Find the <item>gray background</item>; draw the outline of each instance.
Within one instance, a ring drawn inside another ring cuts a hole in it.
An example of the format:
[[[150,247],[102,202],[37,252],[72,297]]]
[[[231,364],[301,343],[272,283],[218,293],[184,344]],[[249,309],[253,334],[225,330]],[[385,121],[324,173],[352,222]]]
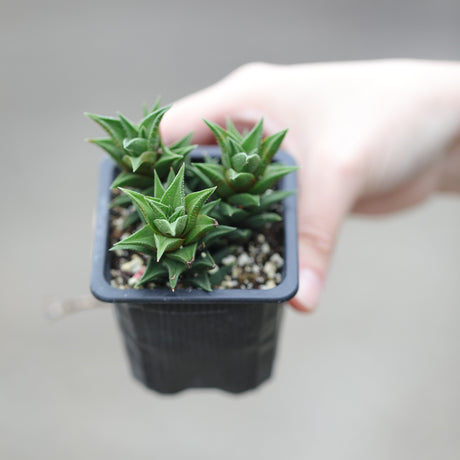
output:
[[[280,63],[389,57],[460,58],[460,4],[453,0],[416,1],[354,1],[157,2],[115,1],[43,2],[30,1],[0,1],[0,114],[2,214],[1,238],[0,375],[0,459],[282,459],[460,459],[460,339],[457,331],[460,325],[460,199],[440,196],[421,207],[386,219],[349,219],[342,234],[320,310],[312,316],[299,315],[287,308],[274,379],[255,392],[236,397],[216,391],[191,391],[169,398],[148,392],[131,379],[111,308],[107,307],[79,313],[54,322],[46,319],[43,306],[50,297],[67,298],[88,294],[93,213],[101,152],[82,140],[101,133],[81,112],[86,111],[107,114],[120,110],[137,120],[142,102],[152,103],[160,93],[166,103],[219,79],[240,64],[256,59]]]

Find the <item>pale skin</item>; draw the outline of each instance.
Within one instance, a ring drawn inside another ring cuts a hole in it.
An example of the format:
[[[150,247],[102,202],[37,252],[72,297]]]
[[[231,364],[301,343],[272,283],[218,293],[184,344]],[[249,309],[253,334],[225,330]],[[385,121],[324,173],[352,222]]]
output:
[[[194,143],[205,144],[212,142],[212,136],[202,118],[224,125],[228,117],[240,128],[249,128],[263,116],[267,135],[289,127],[284,146],[296,159],[301,168],[298,173],[299,189],[299,251],[300,283],[298,293],[290,303],[300,311],[312,311],[317,305],[325,282],[333,251],[342,223],[349,213],[376,214],[390,213],[418,204],[437,192],[460,192],[460,64],[452,62],[403,60],[307,64],[284,66],[256,63],[244,65],[219,82],[203,90],[177,101],[163,119],[162,132],[166,142],[171,142],[194,130]]]

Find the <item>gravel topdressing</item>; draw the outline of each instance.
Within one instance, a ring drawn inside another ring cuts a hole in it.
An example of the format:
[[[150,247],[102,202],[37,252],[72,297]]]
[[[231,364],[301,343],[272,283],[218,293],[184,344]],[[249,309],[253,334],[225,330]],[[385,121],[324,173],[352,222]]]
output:
[[[283,244],[283,222],[278,222],[261,229],[257,229],[249,240],[240,246],[235,246],[232,253],[223,258],[221,265],[232,267],[219,285],[212,287],[216,289],[272,289],[282,281],[282,271],[284,263]],[[111,251],[111,285],[120,289],[133,289],[138,280],[142,277],[148,262],[148,256],[125,250]],[[136,227],[123,229],[124,222],[128,215],[132,212],[133,208],[113,207],[110,216],[110,246],[136,231]],[[154,288],[156,284],[149,282],[135,289]],[[223,247],[234,244],[222,238]],[[185,288],[190,286],[178,285],[178,288]],[[198,250],[196,257],[200,256]]]

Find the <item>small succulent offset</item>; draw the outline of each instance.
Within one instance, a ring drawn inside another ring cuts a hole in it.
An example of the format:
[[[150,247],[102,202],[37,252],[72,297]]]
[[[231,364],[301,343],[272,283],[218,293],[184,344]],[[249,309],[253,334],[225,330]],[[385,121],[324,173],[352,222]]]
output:
[[[183,164],[176,176],[171,173],[165,188],[155,170],[154,175],[154,196],[148,196],[132,190],[121,189],[132,201],[145,221],[145,225],[135,233],[115,244],[111,250],[125,249],[138,251],[151,257],[143,275],[138,282],[137,287],[151,280],[167,279],[173,292],[180,276],[187,271],[187,278],[190,283],[208,291],[212,290],[211,282],[207,272],[216,266],[210,253],[204,249],[199,251],[200,257],[195,260],[198,248],[209,244],[211,240],[233,230],[232,227],[223,226],[212,236],[212,231],[217,229],[218,223],[215,219],[208,216],[207,212],[215,206],[216,202],[206,203],[214,191],[215,187],[205,189],[184,195],[184,175],[185,165]]]
[[[288,130],[282,131],[263,139],[263,119],[247,134],[241,134],[229,120],[227,124],[227,130],[214,123],[204,120],[213,133],[221,150],[221,163],[210,161],[193,164],[194,172],[206,186],[217,186],[216,193],[222,200],[218,208],[217,215],[220,221],[233,225],[241,223],[246,227],[253,228],[281,220],[280,214],[269,210],[273,205],[293,193],[288,191],[274,191],[270,189],[283,177],[296,170],[297,166],[286,166],[272,161]]]
[[[185,157],[196,146],[190,145],[191,133],[172,145],[166,146],[162,141],[159,129],[160,122],[170,106],[162,107],[157,103],[151,111],[147,111],[138,126],[119,113],[117,118],[85,113],[88,117],[95,121],[109,134],[109,138],[90,139],[90,141],[105,150],[119,166],[121,172],[112,185],[113,188],[123,186],[145,191],[151,186],[155,171],[163,181],[166,178],[171,168],[177,172]]]

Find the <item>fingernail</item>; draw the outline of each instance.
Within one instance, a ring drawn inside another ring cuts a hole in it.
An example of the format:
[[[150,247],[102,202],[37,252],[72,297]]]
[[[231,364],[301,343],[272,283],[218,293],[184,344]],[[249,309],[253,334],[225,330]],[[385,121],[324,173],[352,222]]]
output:
[[[317,273],[310,269],[301,269],[299,276],[299,289],[296,296],[307,310],[311,310],[315,308],[319,300],[322,288],[323,283]]]

